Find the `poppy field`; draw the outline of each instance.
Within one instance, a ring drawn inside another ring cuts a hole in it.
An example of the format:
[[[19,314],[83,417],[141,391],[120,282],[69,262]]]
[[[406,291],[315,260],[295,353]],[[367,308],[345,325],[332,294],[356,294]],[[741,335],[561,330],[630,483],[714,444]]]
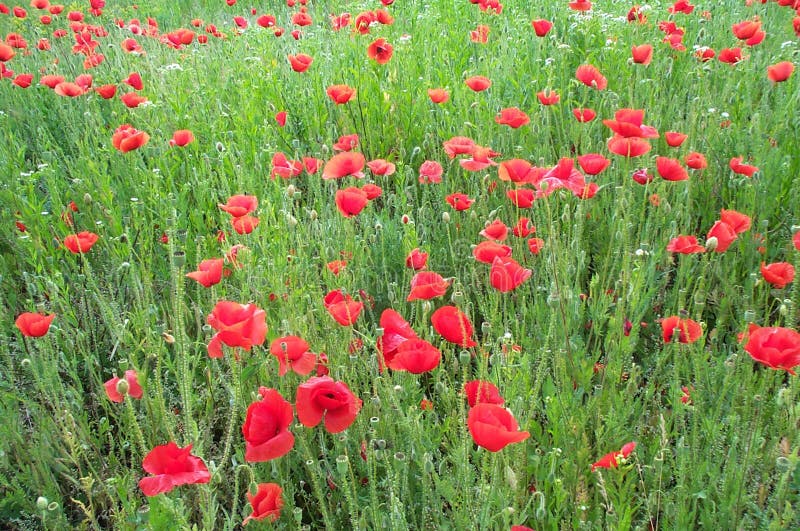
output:
[[[800,364],[800,124],[800,4],[797,0],[597,1],[402,0],[246,2],[242,0],[139,2],[6,0],[0,4],[0,497],[0,528],[7,529],[679,529],[800,529],[800,386],[795,371]]]

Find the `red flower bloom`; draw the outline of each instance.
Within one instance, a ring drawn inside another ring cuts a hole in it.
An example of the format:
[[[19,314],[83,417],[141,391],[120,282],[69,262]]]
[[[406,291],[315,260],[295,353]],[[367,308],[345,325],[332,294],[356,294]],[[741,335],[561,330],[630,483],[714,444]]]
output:
[[[423,252],[418,248],[414,248],[407,256],[405,262],[406,267],[411,269],[418,270],[424,269],[427,263],[428,253]]]
[[[490,403],[478,403],[469,410],[467,422],[471,436],[476,444],[492,452],[498,452],[508,445],[526,440],[531,435],[526,431],[519,431],[518,424],[509,410],[496,404]]]
[[[251,216],[244,216],[240,217],[232,218],[231,222],[234,229],[238,234],[250,234],[258,225],[260,221],[258,218]]]
[[[597,68],[588,64],[578,66],[575,76],[582,83],[598,90],[604,90],[607,86],[607,80],[600,72]]]
[[[755,166],[751,165],[743,164],[743,157],[735,157],[730,159],[729,165],[731,169],[735,173],[740,174],[750,178],[760,169]]]
[[[513,249],[509,246],[487,240],[481,242],[476,246],[474,248],[472,254],[476,260],[483,263],[492,264],[497,257],[501,258],[510,257]]]
[[[689,168],[697,170],[704,169],[708,166],[706,159],[703,154],[696,152],[690,152],[684,159],[684,161]]]
[[[634,45],[631,50],[633,62],[639,64],[648,65],[652,62],[653,50],[652,45],[648,44],[644,44],[638,46]]]
[[[85,94],[86,90],[74,83],[70,82],[60,82],[54,87],[54,91],[57,95],[67,97],[76,97]],[[116,91],[116,86],[112,85],[114,88]],[[95,89],[99,92],[100,89]]]
[[[702,329],[698,323],[688,318],[683,319],[677,316],[673,316],[662,319],[661,323],[663,340],[668,343],[672,341],[676,328],[679,332],[678,342],[682,343],[692,343],[698,340],[702,335]]]
[[[532,225],[531,220],[525,217],[521,217],[513,228],[512,231],[515,237],[526,237],[536,231],[536,227]]]
[[[503,241],[507,238],[508,228],[503,222],[498,219],[491,223],[487,224],[483,230],[479,234],[483,237],[490,240]]]
[[[137,374],[135,370],[127,370],[125,372],[124,379],[128,386],[127,395],[137,399],[141,399],[143,392],[138,380]],[[118,390],[117,384],[121,379],[115,376],[115,377],[105,382],[104,387],[109,400],[113,402],[119,403],[123,402],[124,397]]]
[[[143,90],[143,84],[142,79],[139,73],[135,72],[130,74],[127,78],[121,82],[130,86],[135,90]]]
[[[500,256],[494,258],[490,273],[490,281],[492,286],[501,292],[508,292],[514,290],[531,277],[533,271],[524,268],[512,258],[508,257],[501,258]]]
[[[761,273],[765,281],[771,284],[777,289],[781,289],[794,280],[795,274],[795,269],[790,263],[782,262],[771,263],[767,265],[762,261],[760,268]]]
[[[781,327],[759,327],[755,325],[750,325],[748,341],[744,348],[753,359],[774,369],[783,369],[795,376],[794,366],[800,365],[800,333],[790,329]]]
[[[592,6],[591,1],[587,0],[575,0],[568,3],[569,8],[576,11],[587,11],[591,10]]]
[[[439,88],[434,89],[428,89],[427,92],[429,97],[432,102],[436,104],[440,104],[445,102],[449,100],[449,94],[447,90]]]
[[[41,337],[47,334],[52,321],[56,316],[56,314],[43,314],[26,312],[19,315],[15,321],[16,326],[25,337]]]
[[[492,84],[491,80],[483,76],[473,76],[466,79],[465,82],[470,89],[476,92],[480,92],[485,90],[489,88]]]
[[[426,160],[421,165],[419,169],[419,182],[424,184],[429,183],[440,183],[443,172],[442,165],[435,161]]]
[[[372,183],[368,183],[361,187],[361,189],[366,195],[368,200],[371,201],[381,196],[382,194],[382,188]]]
[[[350,295],[346,295],[340,290],[332,290],[324,297],[324,305],[326,309],[335,320],[342,326],[351,326],[356,322],[363,308],[363,303],[354,301]]]
[[[595,119],[596,113],[594,110],[586,108],[573,108],[573,114],[578,122],[585,123],[590,122]]]
[[[346,151],[333,156],[324,166],[322,176],[322,180],[335,179],[339,179],[348,176],[353,176],[357,178],[364,178],[363,170],[366,160],[362,153]]]
[[[794,70],[794,64],[789,61],[784,61],[770,66],[767,69],[767,76],[774,83],[786,81],[792,74]]]
[[[334,85],[328,87],[326,92],[333,102],[338,105],[345,104],[355,97],[355,89],[345,85]]]
[[[666,248],[668,252],[683,254],[703,253],[706,249],[702,246],[698,244],[697,238],[694,236],[686,236],[682,235],[670,240]]]
[[[286,125],[287,117],[287,112],[285,111],[281,111],[277,113],[276,112],[275,119],[277,123],[280,127],[284,127]]]
[[[548,106],[557,104],[560,100],[560,95],[555,91],[549,90],[551,89],[547,89],[537,93],[537,98],[542,105]]]
[[[64,246],[71,252],[75,254],[82,254],[88,252],[99,239],[99,235],[86,231],[84,231],[77,234],[71,234],[64,238]]]
[[[239,195],[230,196],[226,204],[218,204],[218,207],[235,218],[244,216],[255,211],[258,205],[258,200],[255,196],[249,195]]]
[[[407,371],[413,374],[419,374],[433,370],[440,363],[441,357],[441,352],[427,341],[417,338],[409,338],[399,344],[391,356],[384,355],[384,360],[387,367],[393,370],[403,371]]]
[[[434,272],[421,272],[414,275],[411,281],[411,289],[406,301],[421,300],[427,300],[445,295],[450,283],[438,274]]]
[[[224,261],[223,257],[218,259],[209,259],[201,261],[197,271],[189,272],[185,276],[199,283],[206,288],[219,283],[225,271],[223,269]]]
[[[359,135],[357,134],[341,135],[337,142],[332,146],[334,151],[351,151],[358,145],[359,141]]]
[[[295,72],[302,73],[308,70],[313,61],[312,57],[306,54],[301,53],[296,55],[288,55],[288,59],[291,67]]]
[[[636,446],[636,442],[631,442],[624,445],[620,451],[611,452],[602,457],[602,458],[590,466],[592,472],[599,468],[604,468],[608,469],[617,468],[619,464],[624,462],[634,450]]]
[[[167,444],[158,446],[151,450],[143,460],[143,468],[153,476],[142,478],[139,482],[139,487],[146,496],[155,496],[161,493],[170,491],[177,486],[188,484],[206,483],[210,482],[210,474],[202,459],[191,454],[192,444],[184,448],[179,448],[174,441]]]
[[[742,52],[741,48],[736,48],[725,48],[720,51],[718,58],[719,61],[730,64],[735,64],[743,60]]]
[[[532,20],[532,23],[531,23],[537,37],[544,37],[551,29],[553,25],[550,21],[543,19]]]
[[[589,175],[596,175],[600,173],[609,166],[611,161],[600,154],[596,153],[590,153],[577,157],[578,164],[585,173]]]
[[[731,244],[736,240],[737,235],[733,228],[728,224],[722,221],[717,221],[708,232],[707,239],[714,238],[717,240],[717,244],[713,251],[720,253],[726,251]]]
[[[498,178],[504,181],[508,181],[516,183],[532,183],[537,182],[542,177],[543,173],[542,169],[534,166],[527,161],[522,159],[511,159],[500,163],[498,169]]]
[[[501,405],[505,402],[496,386],[490,382],[479,380],[472,380],[464,384],[464,390],[470,407],[474,407],[480,403]]]
[[[379,38],[371,43],[368,48],[367,53],[369,58],[376,61],[379,64],[387,64],[391,58],[393,53],[393,46],[383,38]]]
[[[468,209],[474,201],[465,194],[461,193],[454,193],[449,195],[445,198],[447,203],[457,211],[463,211]]]
[[[678,160],[666,157],[657,157],[656,162],[656,168],[660,176],[664,179],[670,181],[680,181],[687,180],[689,177],[687,170],[682,166]]]
[[[292,422],[294,416],[291,404],[283,398],[277,390],[260,387],[258,391],[262,399],[251,404],[248,408],[242,430],[246,445],[245,461],[250,462],[260,462],[267,461],[281,457],[292,449],[294,442],[294,436],[288,429]]]
[[[436,332],[442,336],[445,340],[463,347],[471,347],[478,344],[472,339],[473,331],[472,325],[467,316],[455,306],[443,306],[435,311],[431,316],[431,322]]]
[[[637,137],[624,137],[620,135],[614,135],[608,142],[609,151],[615,154],[631,158],[641,156],[650,151],[651,145],[645,139]]]
[[[395,173],[396,169],[395,164],[394,164],[383,159],[375,159],[377,160],[370,161],[366,163],[367,166],[374,175],[389,176]]]
[[[695,6],[691,5],[687,0],[676,0],[672,7],[668,8],[668,12],[672,14],[680,13],[687,14],[691,14],[693,11]]]
[[[800,231],[797,231],[793,236],[792,241],[794,246],[796,250],[800,251]]]
[[[339,211],[343,216],[348,218],[353,217],[359,214],[367,204],[369,200],[367,195],[362,189],[355,187],[349,187],[343,190],[337,190],[335,194],[335,202]]]
[[[749,230],[752,222],[750,217],[734,210],[730,210],[722,209],[721,211],[720,220],[730,226],[737,235]]]
[[[176,146],[183,147],[196,140],[191,130],[178,130],[174,132],[172,139],[168,142],[170,146]]]
[[[340,433],[352,425],[362,406],[362,400],[356,397],[345,383],[335,381],[327,376],[320,376],[311,378],[298,387],[296,395],[296,406],[298,419],[305,427],[316,427],[325,416],[325,429],[330,433]]]
[[[273,340],[270,345],[270,354],[276,357],[279,363],[279,376],[284,376],[290,369],[294,372],[301,375],[306,375],[310,373],[316,365],[317,359],[315,354],[309,351],[309,347],[308,343],[298,336],[285,336]]]
[[[500,115],[495,117],[496,123],[509,126],[515,129],[527,124],[530,122],[529,117],[522,111],[518,108],[515,107],[511,108],[502,109]]]
[[[666,143],[671,147],[678,147],[683,144],[687,137],[687,135],[682,133],[676,132],[664,132]]]
[[[274,483],[259,483],[257,486],[257,491],[255,495],[247,493],[247,498],[253,509],[253,513],[243,520],[242,526],[246,525],[249,521],[267,519],[272,522],[277,521],[284,503],[282,496],[282,488],[278,485]]]
[[[117,128],[115,132],[112,136],[112,144],[115,148],[124,153],[137,149],[147,144],[150,137],[147,133],[137,130],[128,124],[124,124]]]
[[[418,337],[408,322],[404,320],[400,314],[394,310],[387,309],[382,312],[379,323],[384,332],[376,340],[376,348],[380,354],[379,357],[379,367],[382,372],[384,364],[388,365],[397,353],[399,347],[402,343],[412,339],[417,339]]]
[[[535,255],[539,254],[543,248],[544,244],[544,240],[540,238],[532,238],[527,241],[527,244],[530,252]]]
[[[475,142],[471,139],[467,137],[453,137],[450,139],[443,142],[443,147],[447,156],[451,159],[455,158],[457,155],[470,154],[475,150],[476,146]]]
[[[140,95],[134,92],[130,92],[124,94],[120,96],[121,100],[127,108],[136,108],[143,103],[148,102],[147,98]]]
[[[527,188],[517,188],[506,191],[506,194],[510,201],[518,208],[531,208],[536,197],[535,191]]]
[[[207,323],[217,331],[208,344],[208,353],[210,357],[217,358],[222,357],[222,343],[231,347],[240,347],[249,352],[253,345],[262,345],[265,339],[267,331],[265,311],[252,304],[243,305],[235,302],[219,301],[207,318]]]

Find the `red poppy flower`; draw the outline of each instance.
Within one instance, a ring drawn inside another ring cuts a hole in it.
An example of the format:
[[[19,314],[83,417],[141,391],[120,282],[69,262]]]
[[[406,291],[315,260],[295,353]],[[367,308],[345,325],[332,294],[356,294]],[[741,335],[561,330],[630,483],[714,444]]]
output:
[[[548,106],[557,104],[560,100],[560,95],[555,91],[548,89],[537,93],[537,98],[542,105]]]
[[[178,130],[174,132],[172,139],[168,142],[170,146],[176,146],[183,147],[187,145],[195,140],[193,133],[189,130]]]
[[[295,72],[302,73],[308,70],[313,61],[312,57],[306,54],[301,53],[296,55],[288,55],[288,59],[291,67]]]
[[[301,375],[307,375],[315,368],[317,359],[315,354],[309,351],[309,347],[308,343],[298,336],[285,336],[273,340],[270,345],[270,353],[277,358],[279,365],[279,376],[283,376],[290,370]]]
[[[57,314],[43,314],[26,312],[19,315],[15,321],[16,326],[25,337],[41,337],[47,334],[51,324]]]
[[[631,158],[642,156],[650,151],[651,146],[647,140],[637,137],[625,137],[615,134],[608,142],[609,151],[615,154]]]
[[[699,324],[691,319],[685,318],[681,318],[677,316],[673,316],[662,319],[661,323],[663,340],[667,343],[672,341],[676,328],[679,332],[678,342],[682,343],[692,343],[698,340],[702,335],[702,329]]]
[[[232,218],[231,222],[234,229],[238,234],[250,234],[258,225],[261,221],[256,217],[247,215],[247,216]]]
[[[77,234],[71,234],[64,238],[64,246],[71,252],[75,254],[80,254],[88,252],[99,239],[99,235],[86,231],[84,231]]]
[[[32,74],[19,74],[13,79],[12,83],[17,86],[21,88],[28,88],[32,84],[33,76]]]
[[[700,153],[696,152],[690,152],[684,159],[684,161],[689,168],[697,170],[704,169],[706,168],[708,164],[704,155]]]
[[[334,151],[351,151],[358,146],[359,140],[359,134],[349,134],[340,136],[336,143],[332,146]]]
[[[482,231],[479,234],[483,237],[490,240],[504,241],[507,237],[508,231],[508,227],[500,220],[498,219],[486,225]]]
[[[336,381],[327,376],[320,376],[311,378],[298,387],[296,395],[296,407],[298,419],[305,427],[316,427],[324,418],[325,428],[329,433],[339,433],[351,426],[362,407],[362,400],[356,397],[345,383]]]
[[[681,13],[686,14],[690,14],[694,11],[694,6],[690,4],[687,0],[676,0],[672,7],[668,8],[668,12],[672,14]]]
[[[342,190],[337,190],[335,194],[335,203],[340,213],[345,217],[349,218],[358,215],[369,202],[368,196],[362,189],[355,187],[349,187]]]
[[[717,243],[713,250],[719,253],[726,251],[731,244],[736,240],[737,234],[731,226],[722,221],[717,221],[708,232],[707,239],[715,238]]]
[[[334,85],[328,87],[326,91],[328,95],[335,104],[340,105],[345,104],[355,97],[355,89],[350,87],[347,85]]]
[[[352,326],[357,320],[363,308],[363,303],[354,301],[350,295],[346,295],[340,290],[332,290],[324,297],[324,306],[331,316],[342,326]]]
[[[488,37],[490,30],[489,26],[483,25],[478,25],[475,30],[470,31],[470,40],[475,43],[484,44],[488,42]]]
[[[435,311],[431,316],[431,322],[436,332],[442,336],[445,340],[463,347],[471,347],[478,344],[472,339],[473,331],[472,325],[467,316],[455,306],[443,306]]]
[[[351,23],[351,17],[350,13],[343,13],[340,15],[330,15],[331,26],[334,31],[338,31],[343,28],[347,26]]]
[[[7,62],[14,57],[16,53],[12,47],[0,41],[0,62]]]
[[[796,250],[800,251],[800,231],[798,231],[794,233],[792,240],[794,246]]]
[[[368,34],[370,31],[370,25],[377,20],[376,19],[374,12],[370,11],[360,12],[356,17],[354,23],[356,31],[362,34]]]
[[[277,113],[276,112],[275,119],[277,123],[280,127],[284,127],[286,125],[287,117],[288,116],[286,111],[281,111]]]
[[[707,62],[711,60],[716,56],[716,52],[712,48],[706,47],[700,47],[695,53],[695,55],[699,61],[703,62]]]
[[[578,164],[585,173],[589,175],[596,175],[600,173],[609,166],[611,161],[600,154],[595,153],[591,153],[577,157]]]
[[[767,69],[767,76],[774,83],[786,81],[792,74],[794,70],[794,66],[792,62],[788,61],[784,61],[770,66]]]
[[[795,376],[794,366],[800,365],[800,333],[788,328],[778,327],[759,327],[755,325],[750,325],[748,341],[744,348],[753,359],[774,369],[783,369]]]
[[[578,122],[585,123],[590,122],[595,119],[596,113],[594,110],[586,108],[573,108],[573,114]]]
[[[414,248],[407,256],[405,262],[406,267],[411,269],[418,270],[424,269],[427,263],[428,253],[423,252],[418,248]]]
[[[247,493],[247,497],[253,511],[242,523],[243,526],[252,520],[260,520],[267,519],[272,522],[277,521],[284,503],[282,496],[282,489],[277,483],[258,483],[256,494]]]
[[[532,224],[530,219],[525,217],[521,217],[513,228],[512,230],[513,234],[517,237],[526,237],[531,234],[536,232],[536,227]]]
[[[644,110],[624,108],[616,111],[614,120],[603,120],[604,125],[608,127],[617,135],[628,138],[632,137],[645,138],[655,138],[659,136],[658,132],[654,127],[643,124]]]
[[[120,98],[127,108],[136,108],[143,103],[148,102],[147,98],[140,95],[134,92],[130,92],[120,96]]]
[[[293,14],[291,20],[294,25],[302,27],[311,25],[313,21],[310,15],[304,10],[305,8],[300,8],[304,11],[297,12]]]
[[[290,451],[294,444],[294,436],[288,429],[293,420],[294,416],[291,404],[283,398],[277,390],[260,387],[258,391],[262,399],[251,404],[248,408],[242,430],[246,444],[245,449],[245,461],[250,462],[260,462],[267,461],[281,457]]]
[[[201,261],[197,271],[189,272],[185,276],[199,283],[206,288],[219,283],[224,273],[223,269],[224,261],[223,257],[218,259],[209,259]]]
[[[735,64],[743,60],[742,52],[741,48],[736,48],[725,48],[720,51],[718,58],[719,61],[730,64]]]
[[[364,178],[363,169],[366,162],[365,158],[361,153],[346,151],[333,156],[324,166],[322,176],[322,180],[335,179],[339,179],[348,176],[353,176],[357,178]]]
[[[683,144],[687,137],[687,135],[682,133],[676,132],[665,132],[664,136],[667,143],[670,147],[678,147]]]
[[[689,177],[687,170],[682,166],[678,160],[666,157],[657,157],[656,162],[656,168],[660,176],[664,179],[670,181],[680,181],[687,180]]]
[[[591,471],[593,472],[599,468],[604,468],[608,469],[617,468],[620,464],[625,462],[625,461],[634,450],[636,446],[636,442],[631,442],[624,445],[620,451],[611,452],[605,455],[598,461],[591,465]]]
[[[587,0],[574,0],[576,1],[569,2],[568,5],[572,10],[579,11],[587,11],[591,10],[592,6],[591,1]]]
[[[778,289],[781,289],[794,280],[795,270],[791,264],[786,262],[777,262],[766,265],[762,261],[760,268],[761,273],[765,281],[769,283]]]
[[[251,349],[253,345],[262,345],[265,339],[267,331],[265,311],[252,304],[242,304],[226,301],[219,301],[207,318],[207,323],[217,331],[208,344],[209,357],[216,358],[222,357],[222,343],[231,347],[240,347],[247,351]]]
[[[387,64],[391,58],[393,53],[393,46],[383,38],[379,38],[371,43],[368,47],[367,52],[368,57],[380,64]]]
[[[244,216],[255,211],[258,205],[258,200],[255,196],[249,195],[240,195],[231,196],[225,204],[218,204],[218,207],[222,210],[228,213],[235,218]]]
[[[688,236],[682,235],[670,240],[666,248],[668,252],[683,254],[689,254],[702,253],[706,250],[703,246],[699,245],[696,236]]]
[[[753,37],[761,28],[761,23],[757,16],[756,18],[750,20],[746,20],[732,25],[732,31],[735,37],[740,40],[747,40]]]
[[[417,338],[409,338],[399,344],[391,357],[384,354],[384,359],[388,368],[394,370],[411,372],[413,374],[419,374],[430,371],[439,365],[441,358],[441,352],[427,341]]]
[[[605,90],[607,86],[607,80],[600,72],[597,68],[588,64],[578,66],[575,76],[582,83],[598,90]]]
[[[137,149],[147,144],[151,137],[145,132],[137,130],[128,124],[123,124],[117,128],[112,136],[112,145],[118,150],[124,153]]]
[[[281,152],[277,152],[273,155],[271,163],[272,167],[270,177],[274,180],[276,175],[282,178],[287,179],[298,176],[303,172],[303,163],[300,161],[292,160],[288,160],[285,154]]]
[[[53,89],[59,84],[65,81],[64,76],[56,75],[43,75],[40,79],[40,84],[49,88]]]
[[[136,399],[141,399],[143,395],[143,391],[138,381],[138,377],[135,370],[127,370],[125,372],[124,379],[127,385],[128,389],[125,394]],[[115,376],[115,377],[105,382],[104,387],[109,400],[113,402],[119,403],[123,402],[124,398],[123,394],[120,393],[117,386],[121,379]]]
[[[532,183],[537,181],[542,175],[540,169],[534,166],[527,161],[522,159],[511,159],[500,163],[498,169],[498,178],[504,181],[508,181],[516,183]]]
[[[750,229],[752,221],[750,217],[734,210],[721,209],[720,220],[730,226],[737,235],[745,232]]]
[[[397,353],[399,346],[404,342],[411,339],[417,339],[418,337],[408,322],[404,320],[400,314],[394,310],[387,309],[382,312],[379,323],[384,332],[376,340],[376,348],[380,354],[379,359],[379,368],[383,370],[384,365],[389,363]]]
[[[361,189],[366,195],[368,200],[371,201],[381,196],[382,194],[382,188],[372,183],[368,183],[361,187]]]
[[[507,125],[515,129],[527,124],[530,122],[529,117],[522,111],[518,108],[515,107],[511,108],[502,109],[499,115],[495,117],[496,124]]]
[[[648,44],[638,45],[639,46],[634,45],[631,50],[633,62],[639,64],[648,65],[652,62],[653,50],[652,45]]]
[[[155,496],[161,493],[168,492],[178,486],[188,484],[208,483],[210,479],[210,474],[202,459],[191,454],[192,444],[180,449],[174,441],[164,445],[156,446],[145,457],[142,464],[145,471],[153,475],[141,479],[138,486],[146,496]]]
[[[112,84],[100,86],[94,89],[96,93],[100,95],[101,98],[106,99],[112,99],[116,94],[117,86]],[[70,92],[74,92],[74,90],[70,90]]]
[[[476,260],[483,263],[492,264],[497,257],[501,258],[510,257],[513,249],[509,246],[488,240],[479,243],[473,250],[472,253]]]
[[[394,174],[396,170],[395,165],[383,159],[376,159],[366,163],[367,166],[374,175],[388,176]]]
[[[532,20],[532,23],[531,23],[537,37],[542,37],[546,36],[551,29],[553,25],[550,21],[543,19]]]
[[[536,192],[533,190],[525,188],[517,188],[506,191],[506,195],[515,207],[520,209],[531,208],[536,198]]]
[[[421,300],[427,300],[445,295],[450,283],[438,274],[434,272],[421,272],[414,275],[411,281],[411,289],[406,301]]]
[[[464,390],[470,407],[474,407],[480,403],[501,405],[505,402],[496,386],[490,382],[481,380],[472,380],[464,384]]]
[[[443,147],[447,156],[451,159],[455,158],[457,155],[468,154],[472,154],[476,146],[475,142],[471,139],[467,137],[453,137],[443,143]]]
[[[445,198],[447,203],[457,211],[463,211],[469,209],[473,202],[466,194],[460,193],[455,193],[449,195]]]
[[[373,12],[377,21],[378,22],[383,25],[391,25],[394,23],[394,19],[389,12],[383,9],[377,9]],[[392,1],[386,3],[384,0],[383,5],[391,5]]]
[[[524,268],[511,257],[500,257],[498,256],[493,259],[490,275],[490,281],[492,286],[499,291],[505,293],[515,289],[531,277],[533,271]]]
[[[54,91],[57,95],[67,97],[75,97],[80,96],[86,93],[86,90],[74,83],[65,81],[59,83],[54,87]]]
[[[751,165],[743,164],[743,157],[734,157],[730,159],[729,166],[733,172],[751,178],[755,173],[759,171],[758,167]]]
[[[432,102],[436,104],[440,104],[445,102],[449,100],[449,94],[447,90],[439,88],[434,89],[428,89],[427,92],[429,97]]]
[[[130,74],[127,78],[121,82],[130,86],[135,90],[143,90],[143,84],[142,79],[139,73],[135,72]]]
[[[480,92],[486,90],[491,86],[492,82],[487,78],[483,76],[473,76],[466,79],[465,82],[470,89],[476,92]]]
[[[440,183],[443,172],[442,165],[435,161],[426,160],[421,165],[419,169],[419,182],[423,184],[430,183]]]
[[[526,431],[519,431],[518,424],[509,410],[496,404],[490,403],[478,403],[469,410],[467,422],[471,436],[476,444],[492,452],[498,452],[508,445],[526,440],[531,435]]]

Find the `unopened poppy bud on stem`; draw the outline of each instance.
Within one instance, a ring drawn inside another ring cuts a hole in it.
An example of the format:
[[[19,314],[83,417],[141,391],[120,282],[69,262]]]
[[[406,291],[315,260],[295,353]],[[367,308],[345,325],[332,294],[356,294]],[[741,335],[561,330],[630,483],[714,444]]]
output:
[[[717,237],[712,236],[706,240],[705,245],[707,251],[711,251],[713,252],[717,247],[719,242],[718,241]]]
[[[119,394],[123,396],[123,397],[127,395],[130,388],[130,386],[127,380],[125,379],[120,379],[116,384],[116,390]]]

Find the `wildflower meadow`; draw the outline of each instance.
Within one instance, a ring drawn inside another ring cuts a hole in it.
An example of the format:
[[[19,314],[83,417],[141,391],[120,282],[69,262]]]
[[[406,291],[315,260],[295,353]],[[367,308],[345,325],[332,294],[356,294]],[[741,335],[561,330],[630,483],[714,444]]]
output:
[[[0,529],[249,529],[732,530],[800,528],[800,279],[800,82],[800,0],[595,0],[280,0],[74,0],[3,0],[0,14]]]

